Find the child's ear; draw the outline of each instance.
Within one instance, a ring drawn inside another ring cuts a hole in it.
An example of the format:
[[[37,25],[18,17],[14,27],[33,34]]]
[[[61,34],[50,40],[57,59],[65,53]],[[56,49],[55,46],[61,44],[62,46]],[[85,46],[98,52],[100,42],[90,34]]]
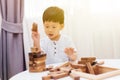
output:
[[[64,27],[64,24],[61,24],[61,31]]]

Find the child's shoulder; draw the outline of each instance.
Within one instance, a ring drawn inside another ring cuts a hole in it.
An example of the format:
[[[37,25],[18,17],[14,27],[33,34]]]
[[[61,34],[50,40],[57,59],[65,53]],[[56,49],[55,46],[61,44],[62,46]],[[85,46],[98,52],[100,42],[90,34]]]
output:
[[[69,35],[63,34],[61,34],[62,37],[69,38]]]
[[[43,37],[42,39],[41,37],[41,42],[45,42],[49,41],[48,37]]]
[[[61,34],[61,38],[65,40],[71,40],[71,37],[69,35]]]

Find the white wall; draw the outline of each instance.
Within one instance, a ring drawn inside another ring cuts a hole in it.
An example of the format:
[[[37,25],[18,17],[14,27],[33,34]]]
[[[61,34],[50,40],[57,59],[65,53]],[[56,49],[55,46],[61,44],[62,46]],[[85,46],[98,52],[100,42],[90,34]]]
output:
[[[64,9],[65,13],[65,28],[62,32],[71,36],[75,44],[78,51],[78,53],[80,57],[85,56],[95,56],[98,58],[111,58],[115,59],[116,58],[120,58],[120,54],[119,56],[120,50],[120,4],[119,6],[120,2],[119,0],[25,0],[27,5],[26,4],[25,10],[24,29],[24,38],[25,46],[26,56],[29,54],[27,54],[30,50],[31,45],[32,47],[31,35],[31,25],[34,21],[38,23],[39,25],[39,29],[41,34],[41,38],[45,36],[43,28],[42,19],[42,14],[45,9],[49,6],[52,5],[56,5]]]

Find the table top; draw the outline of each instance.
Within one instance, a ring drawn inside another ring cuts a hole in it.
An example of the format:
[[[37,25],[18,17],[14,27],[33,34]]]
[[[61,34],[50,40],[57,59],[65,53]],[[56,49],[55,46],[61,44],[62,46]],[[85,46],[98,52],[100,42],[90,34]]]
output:
[[[42,77],[48,74],[50,72],[48,71],[33,73],[29,72],[29,70],[28,70],[21,72],[17,74],[8,80],[42,80]],[[95,61],[104,61],[104,63],[105,61],[104,66],[109,67],[116,68],[120,69],[120,59],[99,59]],[[116,76],[109,78],[103,80],[120,80],[120,75]],[[74,80],[68,76],[69,77],[66,77],[58,79],[59,80]],[[79,79],[82,80],[86,80],[88,79],[82,78]],[[58,64],[53,64],[53,66],[60,65]]]

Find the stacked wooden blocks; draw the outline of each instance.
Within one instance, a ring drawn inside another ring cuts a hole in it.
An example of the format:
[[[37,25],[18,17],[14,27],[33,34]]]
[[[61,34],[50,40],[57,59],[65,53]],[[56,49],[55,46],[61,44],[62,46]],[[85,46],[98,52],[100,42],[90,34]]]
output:
[[[37,52],[37,48],[32,48],[30,53],[29,54],[29,72],[40,72],[45,70],[46,68],[45,59],[46,61],[46,54],[45,54],[42,52]]]

